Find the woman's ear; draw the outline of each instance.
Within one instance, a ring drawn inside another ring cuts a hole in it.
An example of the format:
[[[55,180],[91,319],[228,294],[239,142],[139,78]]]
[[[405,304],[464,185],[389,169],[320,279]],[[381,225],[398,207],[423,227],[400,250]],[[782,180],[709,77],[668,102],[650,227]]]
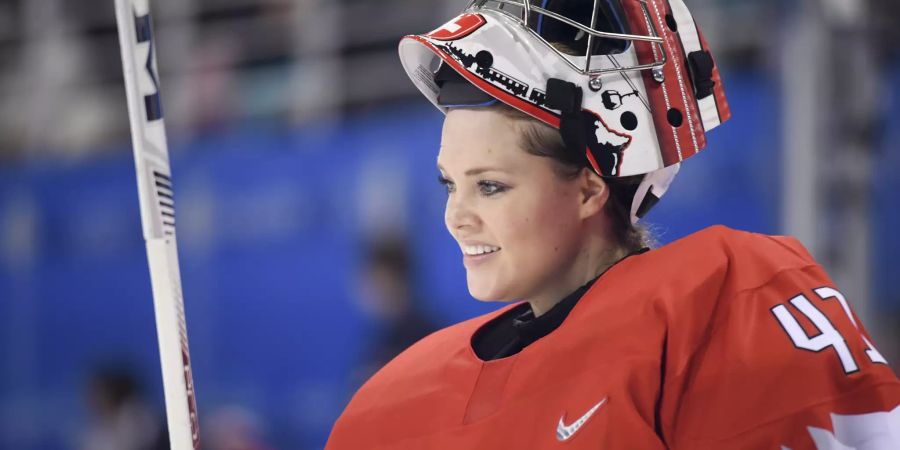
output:
[[[581,213],[580,215],[583,220],[602,212],[609,198],[609,189],[604,179],[591,170],[586,168],[581,171],[578,176],[578,181],[580,189],[580,197],[581,201],[580,206]]]

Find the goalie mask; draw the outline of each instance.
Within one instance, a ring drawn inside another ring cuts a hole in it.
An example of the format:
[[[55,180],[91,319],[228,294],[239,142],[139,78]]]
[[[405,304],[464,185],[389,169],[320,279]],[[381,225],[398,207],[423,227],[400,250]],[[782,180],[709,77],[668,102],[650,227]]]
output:
[[[644,214],[664,194],[683,160],[705,148],[705,133],[731,117],[716,67],[705,42],[683,0],[476,0],[460,15],[429,34],[405,36],[401,41],[399,51],[404,69],[422,93],[444,113],[454,107],[476,107],[500,101],[560,130],[565,146],[602,177],[619,177],[646,174],[635,193],[631,209],[632,222]]]

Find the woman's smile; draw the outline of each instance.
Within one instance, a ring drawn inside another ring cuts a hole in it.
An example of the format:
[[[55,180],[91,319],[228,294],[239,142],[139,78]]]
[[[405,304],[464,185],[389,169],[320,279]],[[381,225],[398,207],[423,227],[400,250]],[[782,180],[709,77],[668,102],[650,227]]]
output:
[[[495,247],[497,249],[487,252],[478,254],[474,254],[464,253],[463,264],[468,268],[477,266],[489,261],[498,253],[502,250]]]

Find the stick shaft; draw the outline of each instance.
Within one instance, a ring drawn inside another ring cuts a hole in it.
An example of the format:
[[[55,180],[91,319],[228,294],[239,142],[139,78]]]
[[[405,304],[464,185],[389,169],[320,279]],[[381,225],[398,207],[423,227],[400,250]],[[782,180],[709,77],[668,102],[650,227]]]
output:
[[[116,13],[136,170],[142,225],[150,271],[169,434],[171,448],[178,450],[199,449],[198,418],[194,393],[178,260],[175,227],[174,193],[171,178],[166,137],[160,99],[152,26],[148,0],[115,0]]]

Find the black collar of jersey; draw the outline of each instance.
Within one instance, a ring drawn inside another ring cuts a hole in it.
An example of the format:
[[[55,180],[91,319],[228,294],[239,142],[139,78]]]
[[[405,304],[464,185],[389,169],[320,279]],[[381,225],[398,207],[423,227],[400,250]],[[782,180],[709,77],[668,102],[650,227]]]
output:
[[[503,358],[518,353],[527,346],[550,333],[559,327],[574,307],[594,282],[609,270],[608,267],[605,271],[568,295],[539,317],[535,317],[530,304],[525,302],[513,308],[485,324],[474,333],[471,342],[475,354],[481,359],[487,361]],[[622,258],[619,262],[630,256],[646,252],[650,248],[643,248]]]

